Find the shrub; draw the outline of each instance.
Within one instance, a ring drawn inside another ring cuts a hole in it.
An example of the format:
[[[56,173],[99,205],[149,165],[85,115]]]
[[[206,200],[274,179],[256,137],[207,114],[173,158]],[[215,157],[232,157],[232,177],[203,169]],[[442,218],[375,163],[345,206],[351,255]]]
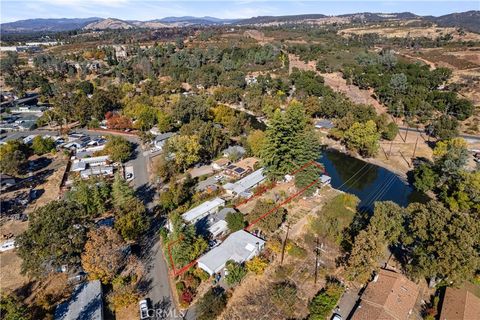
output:
[[[310,313],[308,320],[320,320],[327,319],[330,315],[332,311],[335,307],[344,291],[343,286],[339,283],[335,281],[329,281],[325,287],[321,289],[319,293],[313,298],[309,305],[309,309]]]
[[[256,256],[251,260],[247,262],[246,263],[246,269],[250,272],[252,272],[258,275],[263,274],[264,270],[266,269],[268,265],[268,261],[264,258],[263,258]]]

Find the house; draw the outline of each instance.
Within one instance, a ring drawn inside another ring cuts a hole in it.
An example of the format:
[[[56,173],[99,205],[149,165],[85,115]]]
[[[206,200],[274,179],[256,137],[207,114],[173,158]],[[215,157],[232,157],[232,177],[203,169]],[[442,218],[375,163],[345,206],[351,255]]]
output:
[[[258,254],[264,248],[265,241],[243,230],[239,230],[229,235],[225,241],[202,256],[198,260],[198,267],[202,269],[206,272],[211,275],[222,271],[225,266],[227,261],[232,260],[238,263],[243,263],[251,259]]]
[[[225,169],[230,163],[229,159],[225,158],[220,158],[220,159],[213,161],[211,165],[213,170],[218,171]]]
[[[196,185],[195,190],[198,192],[206,192],[204,191],[211,192],[216,191],[218,188],[218,182],[219,182],[216,177],[213,176],[201,181]]]
[[[218,213],[214,214],[208,216],[208,230],[211,235],[215,238],[216,238],[228,232],[228,224],[226,220],[226,217],[228,213],[235,213],[236,211],[235,209],[231,208],[222,208]]]
[[[374,279],[368,285],[360,299],[360,301],[351,318],[353,320],[400,320],[409,319],[419,294],[419,286],[408,279],[403,275],[389,270],[381,269]]]
[[[200,205],[191,209],[183,214],[182,213],[182,217],[186,222],[191,223],[195,223],[201,219],[211,214],[219,212],[219,208],[225,205],[225,200],[218,197],[214,199],[204,202]]]
[[[330,129],[334,128],[334,123],[332,121],[325,119],[321,119],[315,122],[315,128],[320,129]]]
[[[238,165],[231,164],[226,167],[224,172],[227,175],[234,178],[241,178],[243,177],[250,172],[249,170],[242,167],[236,166]]]
[[[15,177],[5,174],[0,174],[0,190],[5,190],[15,185],[16,183]]]
[[[471,292],[465,285],[460,288],[447,287],[444,296],[439,319],[442,320],[474,320],[472,319],[480,320],[480,298]]]
[[[223,156],[227,158],[235,157],[236,159],[243,157],[243,156],[246,152],[245,148],[237,145],[235,146],[231,146],[222,151]]]
[[[104,318],[103,305],[103,296],[101,284],[99,280],[94,280],[77,285],[72,295],[68,301],[58,306],[55,312],[54,317],[55,320],[101,320]]]
[[[96,166],[90,167],[81,171],[80,170],[80,175],[83,179],[87,179],[93,176],[100,176],[98,175],[105,176],[113,176],[114,170],[113,166],[105,166],[99,165],[101,166]]]
[[[249,191],[249,190],[263,182],[266,178],[263,173],[265,169],[261,168],[261,169],[257,170],[240,180],[234,183],[228,183],[223,186],[227,193],[234,196],[242,195]]]
[[[161,150],[163,149],[163,147],[168,139],[175,135],[176,134],[172,132],[168,132],[166,133],[160,134],[155,137],[154,144],[155,147]]]

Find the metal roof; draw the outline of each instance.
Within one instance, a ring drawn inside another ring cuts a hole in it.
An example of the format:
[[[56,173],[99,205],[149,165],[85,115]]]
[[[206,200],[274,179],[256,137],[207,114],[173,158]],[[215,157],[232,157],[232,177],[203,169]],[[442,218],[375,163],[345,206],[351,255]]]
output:
[[[250,174],[238,181],[234,183],[228,183],[224,185],[224,189],[230,190],[235,194],[239,194],[246,191],[266,179],[266,178],[263,174],[264,169],[262,168]]]
[[[68,301],[58,306],[55,312],[54,318],[57,320],[103,320],[103,307],[102,288],[99,280],[95,280],[89,282],[83,283],[77,286],[74,292]]]
[[[222,243],[218,246],[214,248],[198,259],[199,266],[211,274],[220,271],[225,265],[228,260],[233,260],[239,263],[242,263],[254,257],[263,248],[265,241],[243,230],[240,230],[233,233]]]
[[[218,198],[212,199],[214,200],[207,201],[192,209],[186,212],[182,215],[182,218],[187,222],[197,221],[207,215],[212,210],[220,206],[221,206],[225,205],[225,201],[223,199],[216,197]]]

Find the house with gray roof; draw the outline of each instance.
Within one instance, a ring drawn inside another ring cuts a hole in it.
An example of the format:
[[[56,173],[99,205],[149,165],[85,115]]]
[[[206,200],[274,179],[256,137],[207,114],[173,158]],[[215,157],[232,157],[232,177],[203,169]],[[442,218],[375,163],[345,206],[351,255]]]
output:
[[[243,263],[250,260],[261,252],[265,244],[265,241],[243,230],[239,230],[229,235],[225,241],[202,256],[198,260],[198,267],[211,275],[223,271],[227,261],[232,260],[238,263]]]
[[[55,312],[54,317],[55,320],[103,320],[104,316],[103,309],[103,296],[101,284],[99,280],[95,280],[79,284],[75,289],[69,300],[58,306]]]
[[[261,169],[257,170],[245,177],[238,181],[234,183],[226,183],[223,187],[227,192],[229,194],[235,196],[242,196],[249,192],[252,188],[258,185],[263,182],[267,177],[263,174],[264,170],[262,167]]]

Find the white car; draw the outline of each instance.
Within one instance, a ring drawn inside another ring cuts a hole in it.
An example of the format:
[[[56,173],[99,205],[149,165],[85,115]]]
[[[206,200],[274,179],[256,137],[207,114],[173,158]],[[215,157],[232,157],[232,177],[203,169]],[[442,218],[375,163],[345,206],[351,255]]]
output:
[[[334,313],[331,320],[343,320],[343,319],[340,314],[335,313],[335,315]]]
[[[140,319],[148,319],[149,317],[148,312],[149,308],[148,307],[148,300],[146,299],[139,301],[140,315]]]

